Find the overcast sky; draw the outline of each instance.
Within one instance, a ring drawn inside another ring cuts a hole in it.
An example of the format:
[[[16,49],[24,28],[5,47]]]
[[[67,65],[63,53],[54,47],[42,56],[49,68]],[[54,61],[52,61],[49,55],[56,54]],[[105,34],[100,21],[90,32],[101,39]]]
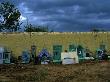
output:
[[[9,0],[13,2],[20,11],[22,15],[20,21],[21,21],[25,24],[28,18],[29,23],[36,25],[45,25],[49,27],[49,29],[53,29],[55,31],[65,32],[78,31],[90,31],[93,27],[102,28],[100,29],[110,30],[110,0]],[[1,0],[0,0],[1,2],[3,1]]]

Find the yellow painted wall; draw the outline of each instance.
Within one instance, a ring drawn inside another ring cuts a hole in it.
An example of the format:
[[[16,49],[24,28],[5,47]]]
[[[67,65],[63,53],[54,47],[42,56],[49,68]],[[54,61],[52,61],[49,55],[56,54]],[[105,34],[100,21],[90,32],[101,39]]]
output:
[[[52,53],[52,48],[54,44],[59,44],[63,45],[63,51],[68,49],[68,45],[71,44],[80,44],[84,46],[84,47],[88,47],[93,53],[94,51],[95,53],[96,47],[97,49],[102,41],[107,45],[107,49],[109,52],[110,48],[110,32],[101,32],[97,33],[91,32],[65,32],[61,33],[57,32],[49,33],[45,33],[39,32],[41,33],[34,33],[36,32],[31,33],[31,35],[30,37],[30,33],[26,33],[27,32],[23,33],[13,33],[9,34],[5,33],[0,33],[0,44],[1,46],[5,46],[11,49],[15,55],[16,56],[22,55],[21,54],[21,52],[26,49],[30,49],[31,45],[34,44],[37,46],[37,54],[43,47],[47,48],[50,53]]]

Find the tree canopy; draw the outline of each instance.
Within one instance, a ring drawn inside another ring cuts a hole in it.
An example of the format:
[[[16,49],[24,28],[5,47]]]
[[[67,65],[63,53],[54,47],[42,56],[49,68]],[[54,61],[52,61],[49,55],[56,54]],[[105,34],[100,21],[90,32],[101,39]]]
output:
[[[19,21],[21,13],[20,12],[12,3],[8,2],[2,2],[4,3],[0,3],[0,31],[5,30],[10,32],[17,31],[20,29],[20,25]]]
[[[105,32],[106,30],[94,27],[94,28],[91,29],[92,32]]]
[[[25,26],[25,30],[23,31],[30,32],[49,32],[49,31],[48,27],[44,26],[35,26],[31,24]]]

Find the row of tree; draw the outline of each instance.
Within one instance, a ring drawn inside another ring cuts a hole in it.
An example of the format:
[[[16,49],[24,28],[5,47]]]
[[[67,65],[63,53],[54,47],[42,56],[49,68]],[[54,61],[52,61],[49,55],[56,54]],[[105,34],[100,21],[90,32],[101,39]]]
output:
[[[18,8],[14,7],[16,6],[9,2],[2,2],[4,3],[0,3],[0,32],[4,31],[9,32],[13,32],[21,30],[20,29],[20,27],[22,23],[20,23],[20,18],[21,14]],[[29,32],[49,32],[49,30],[47,26],[35,26],[31,24],[28,24],[24,26],[24,28],[25,26],[24,31]],[[105,30],[96,29],[98,28],[94,28],[90,31],[97,32],[103,31]],[[52,33],[52,30],[51,31]]]
[[[35,26],[31,24],[28,25],[28,23],[25,27],[24,25],[25,28],[24,31],[29,32],[49,32],[49,31],[48,27],[44,26]]]

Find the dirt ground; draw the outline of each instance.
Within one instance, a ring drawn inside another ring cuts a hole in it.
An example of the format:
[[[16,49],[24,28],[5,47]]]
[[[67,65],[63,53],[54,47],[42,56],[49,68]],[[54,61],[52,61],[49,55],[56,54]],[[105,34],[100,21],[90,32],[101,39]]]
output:
[[[110,62],[103,61],[105,62],[98,62],[88,63],[84,63],[72,65],[34,65],[28,64],[22,65],[18,64],[14,65],[16,64],[10,65],[0,65],[0,82],[110,82]]]

